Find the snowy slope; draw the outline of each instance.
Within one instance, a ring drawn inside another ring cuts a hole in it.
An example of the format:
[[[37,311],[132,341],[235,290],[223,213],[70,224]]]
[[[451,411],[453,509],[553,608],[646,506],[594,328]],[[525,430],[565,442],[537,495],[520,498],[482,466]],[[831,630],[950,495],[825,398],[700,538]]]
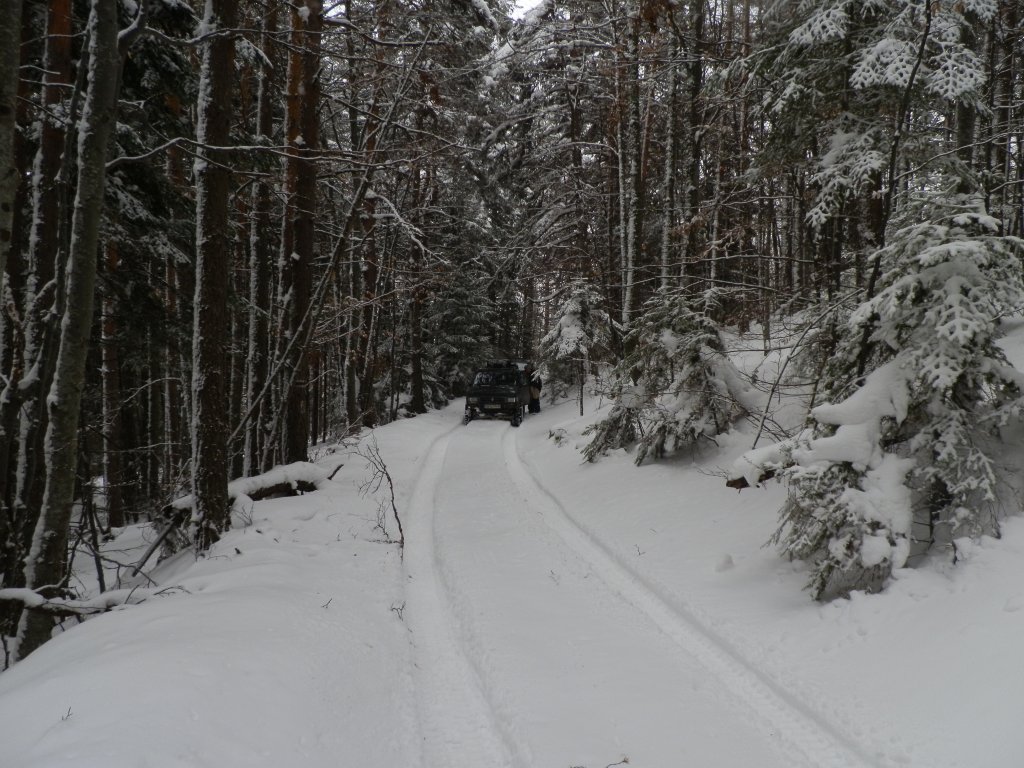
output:
[[[802,567],[779,560],[765,542],[774,530],[781,487],[731,492],[716,472],[750,444],[749,434],[729,435],[715,453],[636,468],[624,452],[587,465],[574,448],[593,413],[580,420],[572,403],[548,408],[516,430],[500,420],[461,425],[459,406],[379,429],[375,439],[393,477],[407,538],[404,560],[377,528],[377,501],[359,493],[368,473],[365,460],[353,454],[325,489],[301,497],[255,503],[250,526],[233,531],[205,559],[179,558],[150,574],[162,585],[181,588],[76,626],[0,677],[0,767],[67,766],[368,766],[383,768],[480,766],[601,768],[618,763],[649,768],[845,767],[992,768],[1024,764],[1024,734],[1016,725],[1024,704],[1024,670],[1017,660],[1024,623],[1024,520],[1008,520],[1002,538],[963,548],[966,564],[901,571],[885,593],[818,606],[802,590]]]

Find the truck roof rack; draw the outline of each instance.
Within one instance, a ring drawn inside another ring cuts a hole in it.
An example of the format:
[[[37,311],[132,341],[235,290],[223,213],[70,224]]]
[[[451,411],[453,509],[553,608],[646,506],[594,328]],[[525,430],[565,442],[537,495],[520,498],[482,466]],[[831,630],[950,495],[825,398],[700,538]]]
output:
[[[530,365],[529,360],[514,358],[507,358],[505,359],[491,360],[483,367],[492,368],[502,368],[511,367],[524,368]]]

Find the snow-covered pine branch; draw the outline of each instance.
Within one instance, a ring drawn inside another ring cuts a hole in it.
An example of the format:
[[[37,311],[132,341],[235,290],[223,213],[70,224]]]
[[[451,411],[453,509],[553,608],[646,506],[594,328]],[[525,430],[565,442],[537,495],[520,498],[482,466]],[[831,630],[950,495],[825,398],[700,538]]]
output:
[[[611,449],[636,446],[635,463],[640,464],[649,456],[658,458],[685,445],[693,445],[703,438],[709,439],[726,431],[739,419],[756,409],[741,375],[729,358],[722,335],[709,313],[710,296],[693,298],[679,292],[659,292],[647,302],[624,341],[627,354],[616,367],[612,394],[615,401],[608,415],[587,431],[595,435],[584,449],[584,455],[591,461]]]
[[[891,572],[935,547],[950,546],[957,537],[997,532],[1001,501],[1010,469],[997,461],[1006,422],[1020,419],[1022,409],[1021,374],[1010,367],[997,343],[1001,319],[1024,305],[1023,241],[999,234],[998,224],[971,200],[956,200],[948,205],[931,200],[906,212],[906,219],[924,218],[924,223],[909,223],[896,231],[887,247],[875,256],[886,263],[878,294],[857,308],[842,331],[825,390],[833,399],[811,410],[811,425],[793,439],[747,453],[733,468],[731,483],[742,488],[778,471],[790,485],[775,540],[789,557],[808,560],[812,568],[809,586],[816,598],[830,598],[857,589],[878,590]],[[871,340],[872,370],[862,380],[850,382],[866,332]]]

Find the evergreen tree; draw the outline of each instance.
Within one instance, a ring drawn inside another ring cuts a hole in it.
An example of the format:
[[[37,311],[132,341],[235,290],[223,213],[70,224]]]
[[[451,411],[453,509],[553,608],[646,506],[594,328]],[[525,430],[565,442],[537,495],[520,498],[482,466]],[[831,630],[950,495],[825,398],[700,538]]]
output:
[[[581,417],[583,413],[585,383],[593,361],[599,360],[607,351],[617,327],[606,311],[602,309],[603,299],[595,287],[584,279],[575,279],[569,286],[566,297],[553,321],[553,327],[542,339],[539,346],[539,359],[547,375],[551,396],[555,397],[559,391],[564,392],[574,383],[578,383],[578,400]]]
[[[982,212],[977,201],[954,198],[949,204],[932,197],[906,211],[906,223],[893,233],[890,244],[877,255],[883,264],[879,293],[853,313],[827,373],[826,403],[813,409],[811,425],[795,439],[747,454],[758,475],[781,468],[790,488],[775,538],[787,555],[812,562],[810,588],[816,598],[825,599],[857,589],[877,590],[894,568],[906,566],[909,557],[939,545],[949,546],[959,536],[997,533],[1001,485],[1008,471],[997,462],[1002,426],[1020,415],[1022,375],[1008,364],[997,343],[1001,318],[1022,305],[1024,290],[1021,274],[1024,242],[999,234],[999,222]],[[863,333],[868,332],[872,346],[869,375],[851,383],[849,373],[863,353]]]
[[[444,286],[444,293],[435,296],[431,302],[424,321],[428,338],[425,348],[425,358],[431,361],[430,378],[434,381],[432,403],[435,407],[444,404],[449,398],[463,395],[476,367],[488,360],[498,356],[490,341],[493,336],[493,325],[490,306],[486,299],[487,276],[479,270],[468,267],[453,270]]]
[[[194,539],[197,549],[205,549],[215,543],[230,525],[230,507],[227,487],[229,476],[227,396],[224,370],[224,351],[230,345],[230,319],[228,303],[232,257],[229,200],[232,170],[223,164],[217,148],[230,144],[232,101],[230,94],[235,57],[235,45],[232,37],[211,34],[204,44],[201,68],[196,127],[197,152],[194,167],[196,190],[196,247],[192,366],[192,399],[193,417],[191,425],[192,457],[191,473],[194,504]],[[210,32],[234,28],[237,18],[238,0],[205,0],[203,23]]]
[[[748,412],[746,388],[740,374],[728,357],[725,342],[712,316],[717,304],[714,293],[705,294],[701,307],[695,309],[693,299],[681,293],[660,292],[649,300],[624,341],[627,353],[613,375],[616,380],[612,388],[614,402],[608,416],[587,430],[595,435],[583,452],[590,461],[610,449],[637,446],[635,461],[640,465],[648,455],[659,459],[668,452],[723,433]]]

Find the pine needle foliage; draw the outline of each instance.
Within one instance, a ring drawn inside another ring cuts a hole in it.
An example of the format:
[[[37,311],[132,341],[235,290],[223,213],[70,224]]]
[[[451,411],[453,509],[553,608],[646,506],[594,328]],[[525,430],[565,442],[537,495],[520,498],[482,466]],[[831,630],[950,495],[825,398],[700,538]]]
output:
[[[587,430],[594,436],[583,452],[589,462],[613,449],[636,446],[635,462],[639,464],[649,457],[657,459],[684,446],[694,446],[702,439],[710,439],[726,431],[749,411],[743,404],[745,388],[740,374],[726,355],[726,346],[719,328],[711,316],[718,296],[713,292],[703,293],[698,302],[684,293],[662,291],[650,299],[625,340],[626,356],[616,369],[616,380],[612,392],[615,402],[607,417]]]
[[[497,356],[491,340],[495,334],[494,309],[488,302],[486,293],[488,277],[484,272],[469,265],[462,265],[451,271],[443,287],[443,295],[436,295],[427,307],[424,324],[427,332],[424,358],[426,383],[429,389],[429,403],[438,408],[451,398],[464,395],[466,386],[472,379],[475,367]]]
[[[590,282],[581,278],[573,280],[559,309],[552,328],[541,340],[538,351],[540,362],[547,374],[547,385],[552,397],[566,393],[573,384],[578,384],[581,415],[584,385],[592,361],[599,360],[608,350],[614,328],[614,322],[603,308],[604,299],[599,290]]]
[[[826,599],[858,590],[877,590],[894,569],[905,566],[911,556],[954,543],[957,537],[998,533],[999,499],[1008,473],[996,460],[1001,427],[1020,414],[1022,375],[1009,365],[998,343],[1001,319],[1024,302],[1021,239],[1000,235],[998,223],[970,200],[936,197],[908,209],[888,245],[876,254],[884,266],[877,294],[863,303],[851,316],[842,332],[823,387],[829,402],[812,409],[810,426],[791,441],[747,454],[747,460],[764,469],[781,469],[790,489],[774,539],[787,555],[813,563],[809,587],[815,598]],[[856,377],[857,364],[866,365],[867,376]]]

